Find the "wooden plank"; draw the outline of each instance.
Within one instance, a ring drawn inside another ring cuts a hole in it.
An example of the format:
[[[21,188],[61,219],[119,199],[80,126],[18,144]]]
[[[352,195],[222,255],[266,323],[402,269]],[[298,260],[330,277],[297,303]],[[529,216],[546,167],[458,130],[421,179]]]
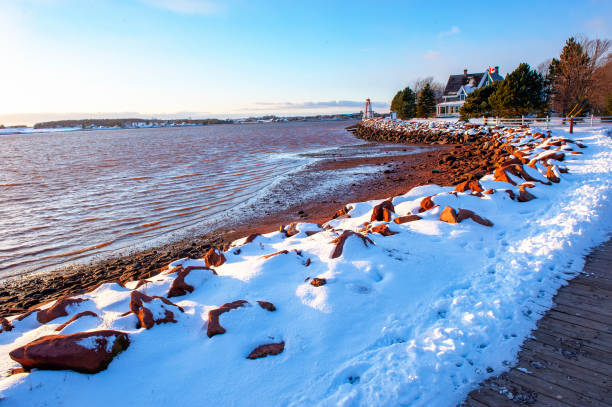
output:
[[[609,301],[593,299],[589,297],[580,296],[570,292],[564,291],[557,294],[554,299],[555,304],[560,305],[574,306],[582,310],[593,310],[597,309],[599,314],[612,316],[612,297]]]
[[[530,387],[539,394],[544,394],[554,399],[568,404],[575,407],[609,407],[609,404],[592,398],[573,390],[548,381],[544,377],[537,375],[530,375],[519,370],[513,369],[508,374],[508,380],[517,384]]]
[[[604,401],[612,399],[610,389],[582,379],[576,375],[571,371],[560,369],[551,368],[535,369],[527,362],[522,359],[515,368],[530,376],[533,375],[540,377],[550,383],[555,384],[574,391],[599,401]]]
[[[470,396],[478,401],[491,407],[514,407],[521,404],[518,400],[519,394],[526,391],[522,387],[518,388],[512,385],[506,386],[498,384],[498,379],[493,382],[489,382],[481,388],[473,391]],[[517,397],[517,402],[514,401],[507,396]],[[537,396],[535,395],[531,397],[537,398]],[[504,394],[499,393],[504,391]]]
[[[538,321],[538,327],[545,332],[561,338],[576,341],[576,340],[580,341],[586,345],[607,353],[610,353],[610,343],[612,343],[612,335],[598,331],[570,324],[566,322],[552,319],[551,317]]]
[[[593,329],[612,334],[612,326],[607,324],[583,318],[570,315],[556,311],[554,308],[549,311],[548,315],[553,318],[568,322],[580,326]]]
[[[578,284],[586,286],[591,287],[596,290],[601,289],[605,291],[605,292],[609,292],[612,291],[612,283],[608,283],[603,281],[594,281],[593,279],[583,278],[585,277],[581,278],[583,276],[580,276],[575,279],[571,280],[573,284]]]
[[[603,308],[603,307],[588,306],[581,304],[566,304],[561,298],[561,302],[556,296],[554,310],[578,317],[600,322],[610,326],[612,325],[612,309]]]
[[[557,350],[557,352],[569,358],[572,358],[580,356],[592,358],[608,366],[608,370],[612,368],[612,355],[606,352],[603,352],[599,350],[583,344],[576,344],[568,340],[564,341],[543,331],[538,330],[532,334],[533,338],[530,339],[550,346]]]
[[[535,352],[546,354],[548,353],[551,357],[566,359],[572,359],[577,363],[584,367],[605,375],[610,373],[610,365],[595,359],[581,355],[574,355],[564,354],[555,347],[530,339],[524,342],[523,347]]]
[[[591,370],[582,366],[574,360],[566,359],[562,357],[558,358],[554,355],[534,352],[524,347],[520,353],[519,360],[519,367],[524,367],[529,370],[536,372],[541,369],[550,369],[562,372],[567,372],[578,377],[582,380],[590,383],[593,385],[607,389],[612,389],[612,377],[608,375]]]
[[[461,404],[461,407],[494,407],[500,404],[494,404],[493,406],[484,403],[475,399],[470,396]],[[475,392],[470,393],[470,395],[479,391],[477,390],[473,391]]]

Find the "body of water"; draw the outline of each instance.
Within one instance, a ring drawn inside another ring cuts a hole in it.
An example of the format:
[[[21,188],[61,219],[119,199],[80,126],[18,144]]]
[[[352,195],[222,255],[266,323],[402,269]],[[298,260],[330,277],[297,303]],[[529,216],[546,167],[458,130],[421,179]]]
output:
[[[358,156],[362,154],[386,154],[385,146],[367,147],[343,128],[354,122],[341,121],[337,122],[306,122],[244,125],[219,125],[198,127],[68,132],[49,134],[8,135],[0,137],[0,278],[32,271],[46,269],[116,253],[129,248],[139,248],[169,239],[180,231],[195,227],[203,234],[207,231],[205,225],[243,204],[257,208],[257,201],[281,180],[316,160]],[[320,192],[321,186],[309,185]],[[304,191],[304,197],[313,192]]]

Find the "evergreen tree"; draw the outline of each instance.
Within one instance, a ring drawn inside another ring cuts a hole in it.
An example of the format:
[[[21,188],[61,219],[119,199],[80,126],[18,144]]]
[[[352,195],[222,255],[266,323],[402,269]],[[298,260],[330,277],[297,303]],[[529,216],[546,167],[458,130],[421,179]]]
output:
[[[536,71],[531,69],[529,65],[525,63],[521,63],[512,73],[508,74],[506,78],[499,84],[497,90],[490,96],[488,100],[495,114],[499,116],[510,117],[514,117],[534,113],[542,114],[547,110],[548,102],[547,96],[545,90],[545,82],[541,74]]]
[[[587,96],[592,74],[590,70],[591,59],[582,45],[573,36],[566,41],[559,59],[553,58],[549,68],[549,74],[547,79],[550,84],[553,108],[563,115],[567,114],[574,106],[579,105],[586,108],[588,103]]]
[[[493,115],[493,109],[490,104],[489,99],[497,90],[501,82],[493,82],[491,85],[476,89],[469,94],[460,110],[461,120],[468,120],[469,118],[476,117],[489,116]]]
[[[423,89],[420,93],[416,107],[416,117],[426,118],[431,116],[435,113],[436,103],[436,99],[434,91],[431,87],[427,82]]]
[[[390,110],[393,112],[397,113],[399,116],[399,112],[401,109],[402,101],[402,97],[403,91],[399,90],[393,98],[391,104]]]
[[[415,101],[415,95],[413,91],[407,86],[404,90],[397,92],[392,101],[391,106],[391,111],[396,112],[399,118],[406,120],[415,117],[416,106]]]
[[[407,120],[415,117],[416,111],[416,96],[410,87],[406,87],[403,91],[402,96],[402,103],[400,111],[399,110],[398,115],[402,120]]]

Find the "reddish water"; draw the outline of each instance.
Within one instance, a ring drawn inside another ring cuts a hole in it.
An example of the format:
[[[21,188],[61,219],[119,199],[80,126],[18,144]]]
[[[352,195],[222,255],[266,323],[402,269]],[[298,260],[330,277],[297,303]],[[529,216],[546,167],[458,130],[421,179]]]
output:
[[[355,145],[360,143],[343,128],[353,122],[303,122],[299,123],[206,126],[202,127],[96,131],[0,136],[0,277],[8,276],[94,258],[170,239],[178,232],[197,226],[197,232],[206,232],[205,222],[219,218],[218,214],[242,206],[257,207],[257,202],[282,177],[316,159],[337,155],[340,150],[345,156],[363,153]]]

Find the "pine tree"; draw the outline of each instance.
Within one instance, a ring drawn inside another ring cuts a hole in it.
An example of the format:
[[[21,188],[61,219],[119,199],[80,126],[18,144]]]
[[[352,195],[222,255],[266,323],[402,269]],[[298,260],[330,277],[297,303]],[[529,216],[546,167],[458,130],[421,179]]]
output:
[[[407,120],[415,117],[416,109],[416,96],[410,87],[406,87],[403,91],[402,96],[402,103],[400,111],[399,110],[398,115],[402,120]]]
[[[493,114],[493,109],[490,104],[489,99],[497,90],[501,82],[493,82],[491,85],[476,89],[468,95],[463,106],[461,107],[460,112],[461,120],[468,120],[469,118],[476,117],[489,116]]]
[[[548,102],[547,96],[545,90],[545,82],[541,74],[536,71],[531,69],[527,63],[522,63],[499,84],[498,88],[488,100],[495,114],[499,116],[512,117],[535,113],[542,114],[547,110]]]
[[[586,108],[588,103],[587,96],[590,86],[592,72],[590,72],[590,65],[591,61],[589,55],[583,47],[575,38],[571,37],[566,42],[559,59],[553,58],[549,68],[549,74],[547,78],[551,85],[552,101],[553,108],[558,111],[563,115],[567,114],[574,106],[579,105]]]
[[[420,93],[416,107],[416,116],[422,118],[426,118],[431,116],[434,114],[436,105],[435,94],[429,83],[426,83],[423,89]]]
[[[390,109],[391,111],[399,114],[399,112],[401,109],[402,101],[402,97],[403,91],[399,90],[393,98],[391,104]]]
[[[407,86],[404,90],[397,92],[392,101],[390,110],[396,112],[399,118],[406,120],[414,117],[416,109],[415,100],[415,95],[413,91]]]

